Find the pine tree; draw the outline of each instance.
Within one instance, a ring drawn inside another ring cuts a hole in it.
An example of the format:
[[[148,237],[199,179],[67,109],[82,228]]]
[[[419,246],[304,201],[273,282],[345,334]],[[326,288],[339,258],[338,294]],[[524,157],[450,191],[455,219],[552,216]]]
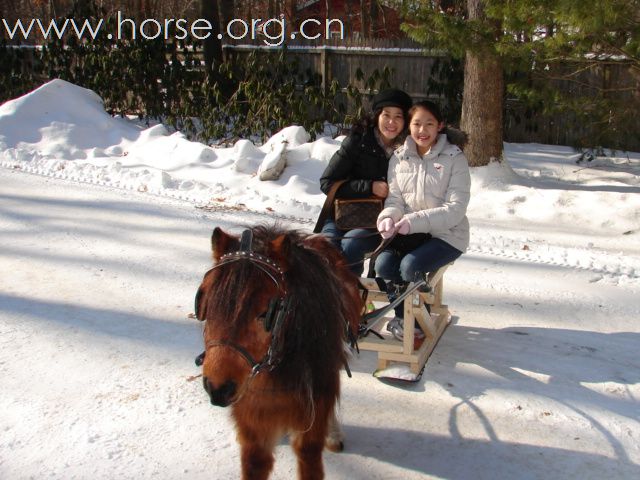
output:
[[[407,23],[403,26],[411,37],[428,47],[442,49],[454,57],[465,58],[465,80],[461,127],[469,132],[470,143],[466,152],[472,165],[483,165],[499,155],[503,131],[494,124],[502,122],[505,93],[516,96],[541,113],[550,114],[560,110],[572,110],[585,133],[582,146],[592,147],[607,141],[612,146],[623,144],[625,135],[638,135],[638,121],[630,121],[640,105],[639,85],[640,65],[640,0],[462,0],[437,0],[414,2],[406,0],[402,2]],[[606,71],[613,61],[627,69],[629,81],[620,85],[608,84]],[[604,79],[598,85],[592,81],[594,72]],[[501,86],[501,78],[505,81],[505,90]]]

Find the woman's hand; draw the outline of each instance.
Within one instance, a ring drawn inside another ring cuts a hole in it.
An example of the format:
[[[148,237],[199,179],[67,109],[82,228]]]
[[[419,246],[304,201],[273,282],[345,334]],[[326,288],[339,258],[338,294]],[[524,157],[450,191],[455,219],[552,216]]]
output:
[[[387,217],[377,222],[377,228],[381,235],[385,239],[390,238],[395,232],[395,228],[393,218]]]
[[[388,190],[388,185],[386,182],[382,181],[374,181],[372,184],[372,193],[376,196],[381,198],[385,198],[388,196],[389,188]]]

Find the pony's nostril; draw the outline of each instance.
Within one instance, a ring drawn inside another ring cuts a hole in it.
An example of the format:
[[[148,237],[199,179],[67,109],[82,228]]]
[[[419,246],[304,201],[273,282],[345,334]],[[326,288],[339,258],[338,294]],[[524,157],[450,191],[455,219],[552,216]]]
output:
[[[216,389],[211,388],[211,385],[207,382],[205,389],[209,394],[212,404],[218,406],[225,407],[229,405],[234,397],[236,392],[236,383],[232,381],[228,381]]]
[[[227,381],[220,389],[221,393],[225,396],[229,398],[230,398],[234,395],[235,395],[236,390],[236,386],[235,382],[231,381]]]

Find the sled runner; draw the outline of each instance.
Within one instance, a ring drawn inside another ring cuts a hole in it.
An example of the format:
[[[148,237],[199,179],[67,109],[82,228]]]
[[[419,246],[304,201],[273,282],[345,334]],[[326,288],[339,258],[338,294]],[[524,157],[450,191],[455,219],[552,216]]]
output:
[[[443,276],[450,263],[429,275],[427,279],[409,284],[405,292],[392,303],[372,312],[366,314],[363,318],[366,328],[358,342],[359,349],[378,352],[378,365],[373,375],[377,378],[394,379],[412,382],[419,380],[426,363],[450,321],[451,316],[447,305],[442,304],[443,286]],[[404,335],[402,341],[395,338],[384,328],[389,318],[384,315],[400,302],[404,302]],[[374,279],[361,277],[360,281],[367,292],[368,301],[388,302],[387,295]],[[425,335],[424,339],[413,339],[416,321]]]

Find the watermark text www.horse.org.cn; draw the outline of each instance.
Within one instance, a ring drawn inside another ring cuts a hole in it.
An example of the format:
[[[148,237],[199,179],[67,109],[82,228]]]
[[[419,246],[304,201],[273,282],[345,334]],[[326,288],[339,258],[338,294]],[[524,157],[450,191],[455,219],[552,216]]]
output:
[[[139,22],[123,15],[121,11],[117,11],[115,18],[115,32],[106,32],[108,40],[134,40],[139,39],[152,40],[158,38],[184,40],[190,36],[197,40],[204,40],[214,35],[219,39],[229,38],[235,40],[258,39],[268,46],[280,46],[289,39],[303,38],[308,40],[334,38],[345,39],[345,24],[339,19],[318,19],[310,18],[302,21],[297,29],[288,33],[286,20],[283,16],[266,19],[231,19],[220,32],[216,32],[217,28],[207,19],[199,18],[191,21],[183,18],[158,20],[149,18]],[[48,22],[33,17],[30,21],[17,20],[11,23],[3,17],[2,26],[10,39],[19,38],[26,40],[31,36],[40,35],[46,40],[57,37],[62,38],[67,34],[74,35],[79,39],[95,39],[107,29],[104,19],[94,20],[86,19],[82,21],[74,19],[53,19]]]

